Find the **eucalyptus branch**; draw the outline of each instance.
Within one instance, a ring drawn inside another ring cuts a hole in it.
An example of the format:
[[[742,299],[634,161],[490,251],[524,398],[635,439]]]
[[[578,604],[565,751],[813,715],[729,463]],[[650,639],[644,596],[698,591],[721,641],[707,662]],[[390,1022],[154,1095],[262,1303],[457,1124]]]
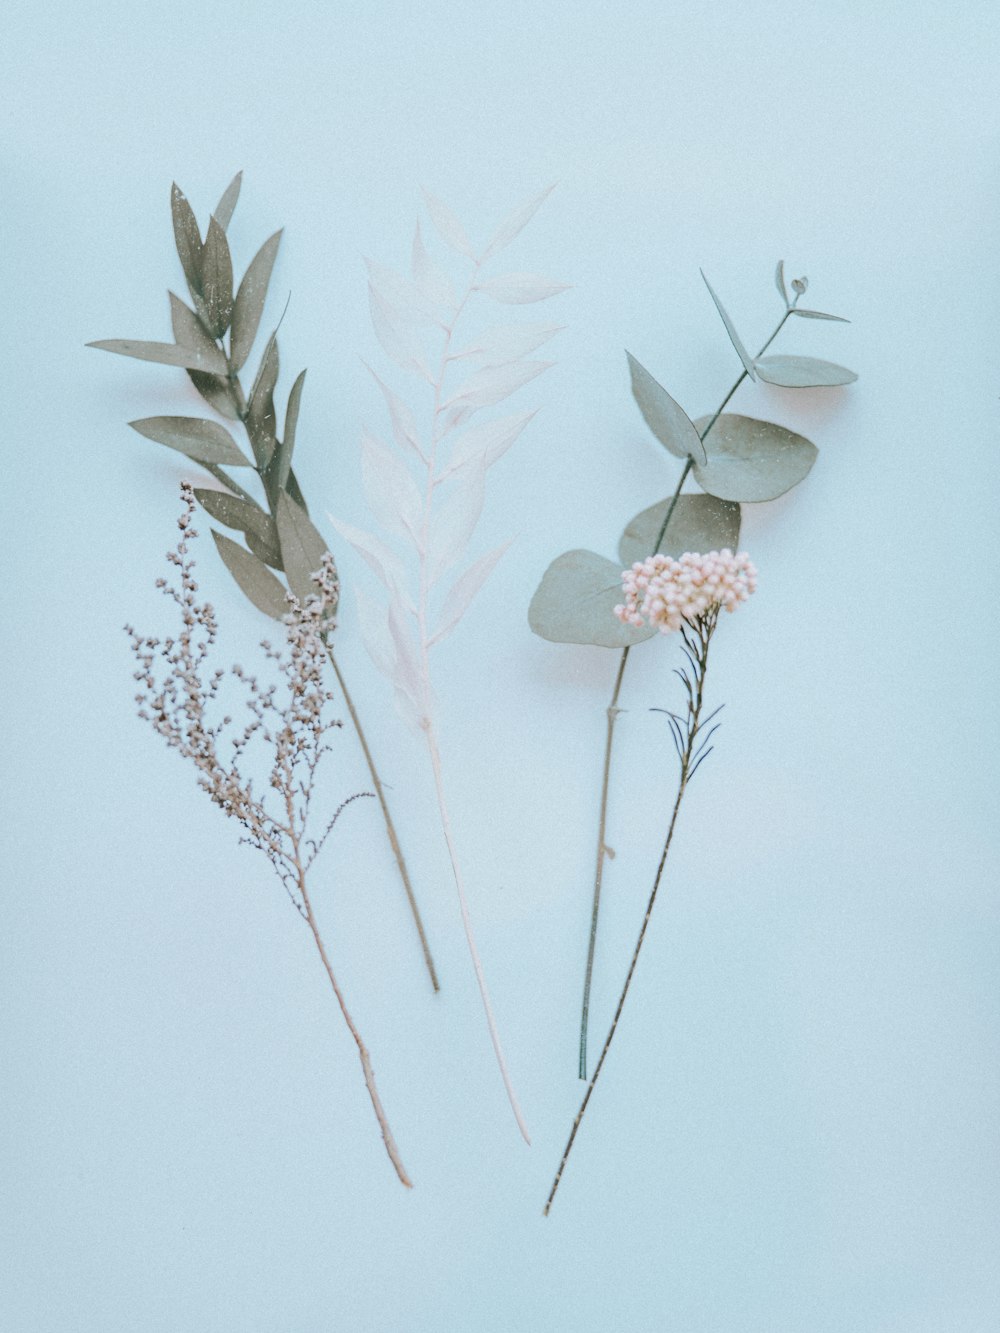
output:
[[[605,858],[608,853],[606,837],[607,814],[615,723],[620,712],[619,700],[630,651],[628,646],[622,650],[610,702],[608,707],[599,813],[592,907],[585,972],[578,1056],[578,1073],[581,1080],[587,1079],[587,1053],[590,1001]],[[653,553],[660,549],[693,464],[692,456],[688,456],[653,546]],[[748,377],[749,371],[744,367],[718,408],[698,434],[703,444],[737,391]],[[766,353],[786,323],[798,299],[797,294],[758,353],[758,358]]]
[[[220,555],[241,590],[257,608],[279,620],[285,613],[285,585],[303,598],[311,591],[310,577],[326,552],[326,543],[312,524],[292,463],[305,371],[298,376],[289,395],[282,439],[278,438],[274,392],[279,370],[277,328],[269,337],[248,395],[239,377],[257,336],[281,235],[279,230],[261,246],[234,295],[232,259],[226,232],[239,196],[242,176],[238,174],[219,202],[203,238],[186,195],[174,185],[171,200],[174,235],[192,306],[170,293],[174,344],[113,340],[90,344],[123,355],[185,368],[196,390],[223,419],[240,422],[251,451],[247,458],[226,427],[213,420],[184,417],[157,417],[131,423],[143,436],[179,450],[205,468],[227,492],[197,490],[194,495],[214,520],[243,534],[246,547],[218,532],[213,533]],[[440,987],[407,866],[377,767],[328,634],[325,646],[369,772],[433,988]],[[229,467],[252,468],[263,490],[264,505],[230,475]]]
[[[339,594],[332,558],[328,556],[313,579],[315,593],[303,603],[291,592],[287,595],[286,648],[283,653],[265,641],[261,646],[285,687],[287,700],[280,706],[277,684],[263,685],[240,667],[232,667],[228,677],[243,689],[248,722],[234,735],[231,716],[213,720],[228,673],[209,665],[218,630],[212,606],[199,600],[189,542],[198,536],[191,525],[195,507],[194,489],[184,483],[179,546],[167,556],[176,573],[176,582],[160,579],[158,585],[177,607],[182,621],[180,634],[162,641],[127,628],[137,663],[138,713],[173,748],[197,767],[199,785],[223,812],[241,824],[243,841],[265,854],[299,915],[307,923],[343,1016],[358,1050],[364,1079],[388,1155],[402,1184],[410,1185],[377,1090],[370,1057],[335,977],[310,897],[307,874],[344,809],[363,792],[340,803],[317,841],[307,837],[319,766],[331,748],[327,738],[343,724],[327,716],[333,695],[321,685],[326,640]],[[245,772],[250,751],[261,746],[271,753],[262,792]]]

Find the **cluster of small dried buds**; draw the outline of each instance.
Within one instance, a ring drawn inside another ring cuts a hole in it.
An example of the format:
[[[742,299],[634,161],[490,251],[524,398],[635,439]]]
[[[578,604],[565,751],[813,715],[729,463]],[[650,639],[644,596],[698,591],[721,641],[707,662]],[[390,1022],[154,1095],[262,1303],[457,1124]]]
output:
[[[343,723],[326,715],[333,696],[323,687],[323,667],[339,591],[331,556],[313,578],[318,591],[303,604],[289,592],[289,610],[284,619],[287,647],[281,651],[265,641],[261,646],[285,684],[284,703],[279,705],[277,684],[264,685],[237,665],[227,674],[244,686],[248,721],[233,735],[230,715],[211,722],[208,713],[219,697],[227,673],[219,668],[209,672],[209,659],[218,634],[213,606],[200,602],[188,543],[198,535],[192,526],[196,502],[191,486],[183,483],[179,544],[166,558],[177,570],[176,584],[159,578],[157,584],[180,610],[182,626],[177,638],[144,637],[126,625],[138,664],[134,677],[142,688],[136,696],[140,716],[197,768],[201,786],[221,809],[243,825],[245,841],[266,853],[300,912],[300,881],[330,833],[336,814],[318,840],[306,840],[306,827],[318,766],[327,749],[326,734]],[[257,795],[251,778],[243,776],[240,766],[253,739],[271,748],[272,760],[265,793]],[[230,756],[221,754],[226,732]]]
[[[615,615],[625,623],[638,627],[648,624],[663,633],[680,630],[685,621],[691,623],[714,609],[732,611],[755,591],[757,586],[757,570],[745,552],[734,555],[729,548],[704,554],[687,552],[677,559],[661,554],[654,555],[621,572],[626,601],[614,608]]]

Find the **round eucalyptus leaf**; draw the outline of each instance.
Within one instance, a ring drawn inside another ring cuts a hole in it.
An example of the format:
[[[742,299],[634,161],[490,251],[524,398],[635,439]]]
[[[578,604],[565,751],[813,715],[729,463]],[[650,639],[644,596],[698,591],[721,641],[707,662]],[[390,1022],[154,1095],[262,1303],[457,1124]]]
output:
[[[701,495],[682,495],[678,498],[667,529],[657,546],[657,541],[673,497],[664,500],[636,514],[622,534],[619,545],[619,554],[623,569],[657,552],[677,557],[686,552],[704,553],[728,547],[735,552],[739,540],[740,524],[740,505],[705,494]]]
[[[858,377],[856,373],[840,365],[816,358],[792,355],[775,355],[759,358],[755,364],[759,378],[772,385],[800,388],[841,386],[854,382]]]
[[[807,439],[776,424],[736,414],[723,414],[716,422],[706,441],[709,452],[708,464],[694,463],[694,476],[705,491],[721,499],[754,503],[775,499],[802,481],[809,472],[818,454],[816,447]],[[704,417],[695,424],[702,431],[712,418]]]
[[[617,649],[629,647],[653,636],[657,630],[629,626],[618,620],[613,611],[623,600],[621,569],[618,564],[591,551],[577,549],[560,555],[547,569],[529,607],[529,624],[534,633],[549,641],[588,644]]]

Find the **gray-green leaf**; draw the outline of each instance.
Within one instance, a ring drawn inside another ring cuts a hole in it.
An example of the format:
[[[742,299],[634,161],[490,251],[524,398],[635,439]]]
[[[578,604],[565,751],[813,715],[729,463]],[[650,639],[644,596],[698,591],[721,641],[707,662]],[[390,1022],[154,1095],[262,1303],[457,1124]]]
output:
[[[211,517],[231,528],[243,532],[255,553],[268,564],[275,568],[282,569],[281,553],[275,521],[256,504],[220,491],[196,488],[194,493],[198,501]]]
[[[810,441],[776,424],[735,414],[722,414],[709,436],[709,459],[707,464],[694,464],[695,477],[705,491],[722,499],[753,503],[771,500],[785,493],[805,478],[819,453]],[[695,424],[702,428],[712,418],[706,417]]]
[[[251,262],[240,284],[232,316],[231,359],[235,370],[239,370],[247,360],[257,333],[264,306],[269,282],[282,235],[280,229],[264,243]]]
[[[851,322],[845,318],[818,311],[797,307],[791,309],[792,314],[809,319],[814,319],[841,322]]]
[[[768,383],[784,387],[806,388],[844,385],[856,381],[858,377],[856,373],[837,364],[815,358],[792,355],[775,355],[761,358],[755,363],[760,378]]]
[[[755,379],[756,375],[753,361],[738,334],[730,318],[703,271],[701,271],[701,275],[721,317],[731,341],[741,360],[747,373],[751,379]]]
[[[548,567],[530,603],[528,619],[534,633],[550,641],[587,644],[619,649],[631,646],[650,638],[657,631],[623,624],[613,613],[614,607],[623,601],[621,568],[610,560],[591,551],[578,549],[563,553]]]
[[[218,423],[209,420],[177,416],[163,416],[136,420],[128,424],[144,437],[179,451],[199,462],[230,466],[252,466],[226,429]]]
[[[276,417],[273,395],[279,371],[279,356],[276,338],[273,333],[268,342],[254,381],[248,404],[247,426],[259,470],[265,470],[271,461],[276,444]]]
[[[284,587],[260,559],[227,537],[213,530],[212,534],[221,557],[238,585],[250,601],[265,614],[280,622],[290,609],[286,600]]]
[[[224,374],[226,369],[225,358],[219,348],[212,348],[214,355],[201,348],[191,348],[169,343],[123,339],[94,341],[86,345],[92,347],[141,360],[192,369],[214,374]]]
[[[214,357],[218,349],[196,314],[172,292],[170,292],[171,319],[175,340],[178,344],[198,350],[210,358]],[[189,369],[187,373],[193,385],[205,400],[225,417],[237,421],[238,415],[227,379],[220,375],[212,375]]]
[[[242,170],[235,175],[223,194],[214,212],[215,217],[221,227],[225,230],[227,229],[239,197],[242,180]]]
[[[303,370],[296,379],[290,392],[286,412],[284,438],[277,446],[267,469],[266,483],[274,488],[274,494],[286,489],[294,447],[298,416],[306,371]]]
[[[187,197],[174,182],[171,188],[171,211],[176,248],[188,286],[194,296],[202,293],[201,271],[202,243],[196,219]]]
[[[779,260],[775,272],[775,284],[778,291],[785,303],[786,307],[790,304],[784,280],[784,260]]]
[[[211,334],[215,337],[221,337],[229,327],[233,312],[233,274],[231,256],[225,232],[213,216],[210,221],[202,253],[201,274],[206,314]]]
[[[327,550],[326,543],[304,511],[283,490],[278,496],[275,517],[285,572],[290,588],[303,604],[309,596],[317,594],[317,588],[311,577],[320,567]]]
[[[735,552],[739,540],[740,524],[740,505],[705,494],[701,495],[682,495],[678,498],[667,530],[657,545],[657,541],[672,500],[672,496],[638,513],[625,528],[619,543],[619,554],[623,569],[658,552],[677,557],[686,552],[704,553],[727,548]]]
[[[648,426],[656,437],[674,456],[685,459],[690,457],[704,461],[707,456],[696,429],[685,412],[650,373],[630,353],[626,352],[630,370],[632,393]]]

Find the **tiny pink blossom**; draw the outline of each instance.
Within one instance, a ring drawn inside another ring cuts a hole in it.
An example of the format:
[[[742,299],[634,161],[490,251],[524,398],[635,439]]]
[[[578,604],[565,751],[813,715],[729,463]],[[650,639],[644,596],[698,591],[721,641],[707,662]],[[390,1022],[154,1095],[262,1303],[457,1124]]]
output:
[[[664,634],[680,629],[684,621],[693,621],[713,608],[733,611],[755,591],[757,586],[757,570],[745,552],[736,555],[726,548],[704,554],[686,552],[677,559],[661,554],[654,555],[621,573],[625,602],[613,608],[615,615],[624,622],[638,628],[647,623]]]

